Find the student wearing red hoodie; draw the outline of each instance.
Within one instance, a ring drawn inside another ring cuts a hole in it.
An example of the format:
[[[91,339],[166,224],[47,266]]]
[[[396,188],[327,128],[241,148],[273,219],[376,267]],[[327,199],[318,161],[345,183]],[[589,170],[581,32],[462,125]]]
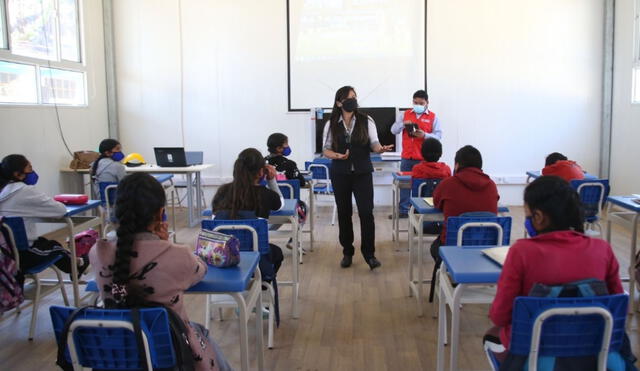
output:
[[[451,176],[451,169],[445,162],[438,162],[442,154],[442,145],[440,141],[434,138],[426,138],[422,144],[421,149],[421,153],[424,159],[425,160],[413,166],[412,171],[412,178],[427,179],[443,179]]]
[[[468,212],[477,212],[484,211],[496,214],[499,197],[496,184],[482,170],[482,156],[478,149],[470,145],[466,145],[456,152],[455,159],[454,175],[441,181],[433,193],[434,206],[442,211],[444,215],[444,222],[440,238],[434,240],[431,246],[430,252],[435,261],[434,276],[442,261],[439,255],[439,248],[446,240],[446,224],[449,217],[456,216]],[[432,284],[429,301],[433,300],[435,286]]]
[[[574,161],[570,161],[567,157],[560,153],[554,152],[547,156],[545,162],[545,166],[542,170],[542,175],[555,175],[569,182],[572,180],[580,180],[584,179],[584,172],[580,166]]]
[[[518,296],[528,296],[534,284],[557,285],[592,278],[605,281],[609,294],[618,294],[623,292],[619,272],[619,266],[610,245],[606,241],[588,237],[583,234],[583,217],[578,196],[568,183],[555,176],[542,176],[528,185],[524,193],[525,227],[531,238],[518,240],[509,250],[497,286],[497,292],[490,310],[489,317],[496,327],[490,330],[483,340],[490,343],[492,350],[509,349],[512,314],[514,299]],[[505,352],[497,357],[504,358]]]

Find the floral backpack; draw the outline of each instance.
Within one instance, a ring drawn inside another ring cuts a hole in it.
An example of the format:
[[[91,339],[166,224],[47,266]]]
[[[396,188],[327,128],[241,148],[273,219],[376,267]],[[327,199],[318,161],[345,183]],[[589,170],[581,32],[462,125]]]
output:
[[[0,314],[17,307],[24,301],[24,295],[23,291],[24,277],[17,264],[11,240],[9,237],[8,232],[5,228],[0,228],[1,231],[0,236]],[[0,227],[4,225],[0,218]]]

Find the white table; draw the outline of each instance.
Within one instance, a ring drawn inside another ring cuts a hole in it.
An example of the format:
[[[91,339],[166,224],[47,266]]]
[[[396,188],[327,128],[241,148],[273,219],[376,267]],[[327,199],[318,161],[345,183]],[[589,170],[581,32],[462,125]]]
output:
[[[214,164],[207,164],[195,165],[184,167],[160,167],[156,165],[148,164],[135,167],[126,167],[127,173],[133,173],[142,172],[152,174],[184,174],[187,178],[187,192],[188,214],[188,223],[189,227],[193,227],[197,225],[201,218],[201,202],[202,204],[201,193],[202,188],[201,179],[201,172],[212,167]],[[67,173],[77,173],[83,176],[88,176],[90,169],[77,169],[63,168],[60,172]],[[195,181],[195,205],[194,202],[194,179]],[[91,183],[83,180],[83,184]]]

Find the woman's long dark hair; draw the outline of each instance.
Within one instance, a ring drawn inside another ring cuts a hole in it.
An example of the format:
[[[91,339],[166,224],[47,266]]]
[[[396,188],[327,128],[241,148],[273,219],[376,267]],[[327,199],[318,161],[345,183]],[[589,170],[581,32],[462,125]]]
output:
[[[109,157],[105,153],[108,151],[112,151],[116,146],[120,144],[120,142],[114,139],[105,139],[100,142],[99,149],[100,155],[98,159],[94,161],[91,169],[90,176],[93,177],[96,175],[96,171],[99,163],[101,159]]]
[[[339,120],[342,114],[342,109],[337,106],[337,101],[341,102],[347,98],[351,91],[356,91],[352,86],[344,86],[336,91],[334,102],[330,118],[330,128],[332,143],[332,150],[337,152],[338,141],[339,137],[345,135],[345,130],[343,125],[339,124]],[[357,109],[353,112],[355,119],[355,125],[351,137],[351,143],[364,144],[368,142],[368,117]]]
[[[112,306],[121,307],[130,307],[143,303],[145,295],[150,294],[138,287],[130,287],[129,282],[131,274],[130,268],[131,258],[137,256],[137,252],[134,251],[133,246],[136,233],[147,232],[150,225],[154,222],[159,210],[165,206],[166,200],[164,189],[154,177],[145,173],[135,173],[125,177],[118,185],[115,208],[115,215],[118,221],[117,234],[117,247],[115,261],[110,268],[113,273],[111,292],[116,303],[104,303]]]
[[[24,156],[19,154],[12,154],[4,157],[0,166],[0,191],[8,184],[13,181],[18,180],[14,178],[14,172],[23,173],[29,163],[28,159]]]
[[[232,219],[237,217],[239,211],[248,210],[256,210],[260,204],[260,194],[254,186],[257,177],[261,169],[265,167],[265,160],[260,151],[254,148],[247,148],[240,153],[234,164],[233,177],[233,182],[221,186],[212,203],[212,208],[214,212],[221,211],[229,211]],[[219,197],[218,194],[224,195],[226,197]]]
[[[574,230],[584,234],[584,214],[582,204],[576,191],[564,179],[554,176],[542,176],[535,180],[526,187],[524,194],[524,201],[531,211],[538,210],[545,214],[550,220],[550,226],[544,232],[548,232],[564,230]]]

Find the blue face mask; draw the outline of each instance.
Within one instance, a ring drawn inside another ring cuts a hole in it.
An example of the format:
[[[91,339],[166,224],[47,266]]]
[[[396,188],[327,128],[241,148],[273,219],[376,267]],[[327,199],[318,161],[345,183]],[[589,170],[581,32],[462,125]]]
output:
[[[414,103],[413,107],[413,111],[417,114],[421,114],[425,112],[426,110],[426,106],[420,105],[415,105]]]
[[[527,217],[526,216],[524,225],[526,230],[530,237],[534,237],[538,235],[538,233],[533,226],[531,217]]]
[[[27,173],[25,179],[24,178],[23,182],[28,185],[33,185],[37,184],[39,178],[38,174],[34,171],[30,172],[32,173]]]
[[[166,222],[168,218],[166,212],[166,210],[163,210],[162,217],[162,222]]]
[[[285,156],[289,156],[292,152],[291,148],[289,147],[285,147],[283,151],[283,155]]]
[[[112,156],[111,157],[114,161],[119,162],[123,160],[125,156],[122,152],[118,151],[120,152],[113,152]]]

